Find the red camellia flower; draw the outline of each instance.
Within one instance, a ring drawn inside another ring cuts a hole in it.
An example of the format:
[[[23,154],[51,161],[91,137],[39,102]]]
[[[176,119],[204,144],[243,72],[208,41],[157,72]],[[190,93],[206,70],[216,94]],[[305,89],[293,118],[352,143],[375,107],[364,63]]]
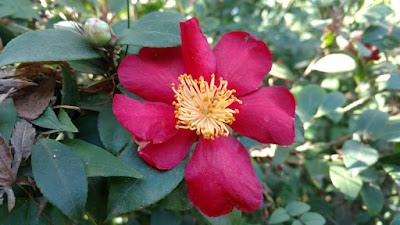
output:
[[[243,145],[231,135],[232,129],[239,134],[256,140],[262,143],[271,143],[283,145],[293,145],[295,134],[294,120],[295,106],[295,99],[289,91],[282,87],[275,86],[260,88],[272,65],[271,54],[265,43],[244,32],[233,32],[225,34],[212,51],[199,26],[198,19],[194,18],[180,24],[182,46],[170,48],[142,48],[138,55],[129,55],[124,58],[118,70],[119,80],[126,89],[147,101],[142,102],[117,93],[114,98],[113,109],[116,116],[123,126],[132,133],[135,141],[139,146],[138,153],[149,164],[161,170],[168,170],[175,167],[186,157],[195,141],[199,137],[192,156],[185,169],[185,179],[187,184],[189,197],[193,204],[205,214],[213,217],[227,214],[235,207],[240,210],[250,212],[258,208],[263,200],[262,187],[255,174],[247,151]]]

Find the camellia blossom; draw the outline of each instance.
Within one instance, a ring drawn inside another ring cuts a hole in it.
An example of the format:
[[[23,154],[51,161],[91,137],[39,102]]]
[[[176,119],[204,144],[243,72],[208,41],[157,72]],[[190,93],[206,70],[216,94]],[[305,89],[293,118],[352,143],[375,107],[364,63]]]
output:
[[[247,33],[238,31],[224,34],[213,50],[208,43],[199,26],[198,19],[194,18],[180,24],[182,46],[169,48],[142,48],[138,55],[127,55],[118,68],[119,80],[126,89],[147,101],[145,103],[121,94],[114,95],[113,111],[123,126],[132,133],[135,141],[138,145],[138,154],[149,164],[161,170],[168,170],[178,165],[188,154],[194,142],[198,139],[194,152],[185,169],[185,177],[189,197],[194,206],[208,216],[215,217],[230,213],[235,206],[238,210],[249,212],[256,210],[263,201],[262,187],[254,172],[248,152],[242,144],[232,136],[232,131],[264,143],[272,143],[282,145],[292,145],[295,137],[294,117],[295,113],[295,100],[292,94],[283,87],[274,86],[260,88],[272,65],[271,54],[266,44]]]

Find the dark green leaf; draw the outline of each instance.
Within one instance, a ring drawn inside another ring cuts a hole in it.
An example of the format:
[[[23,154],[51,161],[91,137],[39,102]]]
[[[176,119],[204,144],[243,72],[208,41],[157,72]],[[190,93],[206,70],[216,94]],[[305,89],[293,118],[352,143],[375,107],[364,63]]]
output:
[[[188,196],[187,190],[187,186],[185,181],[182,181],[172,192],[163,199],[158,202],[158,204],[167,209],[172,210],[182,211],[187,210],[193,207],[193,206]]]
[[[128,146],[120,155],[120,159],[128,165],[137,170],[145,177],[141,179],[125,178],[114,178],[111,182],[108,206],[109,218],[122,213],[133,211],[152,204],[163,198],[170,193],[176,188],[183,178],[184,174],[184,169],[188,160],[185,160],[176,167],[167,171],[161,171],[152,167],[142,160],[137,153],[136,147],[132,146]]]
[[[89,177],[100,176],[108,177],[111,176],[123,176],[135,178],[141,178],[143,177],[139,172],[123,163],[123,162],[105,150],[95,145],[90,144],[81,140],[73,139],[61,141],[62,143],[69,147],[82,161],[85,167],[87,176]]]
[[[93,94],[91,93],[80,92],[80,95],[78,105],[79,108],[84,109],[96,111],[99,111],[105,106],[103,105],[111,101],[112,97],[105,93],[101,91]]]
[[[64,66],[62,66],[62,91],[61,104],[63,105],[76,106],[78,101],[79,95],[77,83],[75,75],[70,69]],[[74,113],[74,111],[70,109],[66,109],[67,114],[71,117]]]
[[[287,213],[291,216],[298,216],[310,210],[311,207],[307,204],[303,202],[300,202],[296,201],[294,202],[290,202],[285,208]]]
[[[99,136],[98,129],[97,130],[98,113],[96,112],[89,111],[85,113],[87,114],[81,116],[74,120],[74,125],[75,123],[77,127],[79,131],[79,132],[75,134],[75,138],[83,140],[87,142],[103,148],[103,146]]]
[[[233,211],[223,216],[217,217],[209,217],[200,212],[201,214],[210,224],[215,225],[240,225],[241,223],[242,214],[239,210],[235,209],[233,209]]]
[[[40,214],[38,216],[38,209],[36,205],[30,200],[27,199],[22,202],[17,203],[17,205],[14,210],[11,211],[6,220],[2,221],[0,221],[1,224],[8,225],[20,225],[24,224],[35,225],[41,225],[48,224],[45,218]]]
[[[388,125],[378,136],[379,139],[383,141],[398,142],[400,142],[400,122],[396,122]]]
[[[82,218],[87,196],[87,181],[84,167],[80,159],[74,154],[70,148],[56,141],[49,139],[38,139],[33,147],[32,156],[32,172],[37,185],[46,198],[70,218],[78,222]]]
[[[296,143],[300,142],[304,142],[304,130],[303,123],[300,118],[298,114],[296,112],[295,115],[295,138],[294,142]]]
[[[89,177],[88,180],[88,196],[86,205],[85,210],[86,208],[86,212],[89,216],[91,218],[98,224],[102,224],[102,222],[106,219],[107,215],[107,198],[108,194],[107,185],[107,179],[102,177]]]
[[[300,220],[306,225],[323,225],[327,222],[325,220],[320,214],[312,212],[310,212],[301,216]]]
[[[12,98],[8,98],[1,104],[0,105],[0,133],[1,135],[4,139],[6,143],[9,143],[10,138],[16,121],[17,119],[17,114],[13,99]]]
[[[166,11],[164,12],[156,12],[150,13],[145,16],[136,22],[132,28],[121,34],[117,42],[117,43],[121,45],[133,45],[147,47],[168,47],[179,46],[181,43],[179,23],[185,21],[185,18],[180,14],[176,12],[172,11]]]
[[[115,155],[117,154],[127,145],[128,141],[132,139],[132,134],[125,129],[117,119],[113,112],[112,105],[111,103],[104,106],[99,115],[98,122],[98,129],[101,141],[102,141],[105,148],[110,152]]]
[[[167,210],[160,207],[158,207],[154,209],[151,215],[151,221],[150,225],[180,225],[180,224],[182,220],[182,216],[177,212]]]
[[[362,189],[360,193],[364,204],[367,208],[368,213],[372,216],[375,215],[379,214],[383,207],[384,201],[384,197],[380,187],[374,184],[370,183],[371,184],[365,184]]]
[[[352,177],[349,171],[346,170],[346,168],[338,166],[332,165],[334,166],[330,166],[330,168],[329,172],[331,180],[334,186],[348,198],[353,201],[358,195],[361,189],[363,183],[361,178],[358,176]]]
[[[351,140],[347,140],[344,144],[342,148],[343,152],[343,157],[344,163],[353,176],[358,174],[362,171],[366,170],[369,166],[373,165],[378,159],[378,152],[374,149],[369,146],[359,142]]]
[[[98,75],[102,75],[106,73],[107,67],[107,63],[104,59],[100,58],[98,59],[78,60],[74,60],[68,61],[68,63],[71,67],[77,71],[85,73],[93,74]]]
[[[291,225],[303,225],[303,223],[302,223],[298,220],[294,220]]]
[[[271,215],[268,221],[268,224],[277,224],[285,222],[291,219],[289,215],[284,208],[277,208]]]
[[[49,29],[49,30],[32,31],[21,35],[9,42],[0,55],[0,67],[12,63],[27,62],[50,61],[55,61],[78,60],[83,59],[98,58],[102,57],[98,51],[92,48],[86,38],[76,33],[70,31],[64,30]]]

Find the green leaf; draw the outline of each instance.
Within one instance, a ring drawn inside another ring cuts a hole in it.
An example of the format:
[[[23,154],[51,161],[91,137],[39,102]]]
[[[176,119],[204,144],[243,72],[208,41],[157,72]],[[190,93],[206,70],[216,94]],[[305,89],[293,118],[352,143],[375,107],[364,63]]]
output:
[[[268,221],[268,224],[277,224],[285,222],[290,220],[290,216],[289,215],[284,208],[277,208],[271,215]]]
[[[320,105],[323,101],[325,98],[326,94],[325,90],[320,87],[316,85],[312,84],[313,85],[308,85],[302,89],[298,95],[296,97],[297,108],[296,111],[303,122],[310,122],[313,117],[316,113]]]
[[[373,216],[379,214],[383,207],[384,201],[384,196],[379,186],[371,183],[369,184],[365,184],[362,189],[360,193],[364,204],[367,208],[369,215]]]
[[[51,130],[44,133],[51,133],[63,131],[72,132],[78,132],[78,130],[75,126],[71,121],[66,112],[62,109],[61,108],[59,112],[58,119],[56,116],[54,112],[50,106],[46,108],[46,109],[38,118],[30,122],[40,127],[46,128]]]
[[[88,196],[86,205],[85,209],[88,216],[96,222],[96,224],[103,224],[103,223],[107,216],[107,197],[108,193],[107,184],[107,178],[103,177],[89,177],[88,180]]]
[[[329,175],[329,166],[327,162],[321,159],[314,159],[310,160],[305,160],[305,167],[307,171],[310,176],[312,181],[317,187],[318,188],[322,188],[323,186],[323,179],[328,177]]]
[[[93,94],[91,93],[80,92],[80,95],[78,103],[78,107],[82,109],[90,110],[95,111],[100,111],[104,106],[104,105],[112,99],[112,97],[105,93],[101,91]]]
[[[323,57],[316,62],[313,67],[313,70],[317,70],[322,72],[331,73],[336,73],[349,72],[354,71],[357,67],[357,65],[354,59],[350,56],[346,54],[340,53],[335,53]]]
[[[156,12],[150,13],[143,17],[135,23],[133,27],[122,34],[120,36],[116,43],[119,45],[133,45],[147,47],[153,47],[157,48],[178,46],[181,45],[181,41],[179,23],[185,21],[185,18],[180,14],[176,12],[172,11],[166,11],[164,12]]]
[[[396,73],[392,74],[391,73],[390,77],[387,82],[386,87],[388,89],[396,90],[400,90],[400,74]]]
[[[393,13],[393,9],[387,5],[385,4],[377,4],[361,10],[355,14],[355,18],[358,23],[373,22],[377,21],[379,22],[384,21],[387,16]]]
[[[290,225],[303,225],[303,223],[302,223],[298,220],[293,220],[292,224]]]
[[[320,115],[324,115],[334,111],[338,108],[343,106],[346,102],[346,98],[344,94],[340,92],[330,92],[325,98],[323,102],[320,106],[319,111],[320,109]]]
[[[345,195],[345,196],[351,200],[354,200],[358,195],[361,189],[363,183],[361,178],[358,176],[352,177],[350,173],[346,168],[339,166],[338,166],[332,165],[334,166],[330,166],[330,168],[329,172],[331,180],[334,186],[339,189],[339,191]]]
[[[286,161],[290,154],[290,149],[283,147],[279,146],[275,151],[275,154],[272,161],[272,165],[276,166],[277,165],[283,163],[285,161]]]
[[[151,221],[150,225],[164,225],[162,224],[169,225],[180,225],[182,220],[182,216],[177,212],[167,210],[160,207],[156,207],[151,214]]]
[[[388,113],[379,110],[373,109],[375,110],[367,110],[362,113],[355,123],[355,127],[354,130],[357,131],[368,131],[372,133],[372,135],[376,135],[383,131],[387,125],[388,123],[388,117],[389,117]]]
[[[71,67],[77,71],[84,73],[86,73],[98,75],[102,75],[106,73],[107,67],[107,63],[104,59],[100,58],[96,58],[98,59],[77,60],[71,60],[66,62],[71,66]]]
[[[58,119],[61,124],[61,127],[59,129],[60,131],[77,132],[78,132],[78,130],[75,125],[74,125],[66,112],[62,109],[61,108],[58,115]]]
[[[32,225],[44,225],[49,223],[47,221],[42,214],[38,214],[39,210],[33,201],[25,198],[26,199],[17,199],[16,206],[9,214],[7,210],[7,217],[3,221],[0,215],[0,224],[9,225],[19,225],[23,224]],[[50,220],[53,224],[66,224],[65,216],[57,209],[50,204],[46,204],[46,206],[43,211],[43,212]],[[41,200],[37,198],[35,201],[39,202]]]
[[[201,214],[210,224],[215,225],[240,225],[241,223],[242,215],[241,211],[240,211],[235,208],[234,208],[232,212],[223,216],[217,217],[209,217],[204,214],[201,212],[200,212]]]
[[[376,163],[379,156],[377,151],[369,146],[359,142],[352,140],[347,140],[342,147],[344,164],[352,174],[354,176],[365,170],[370,166]]]
[[[0,104],[0,133],[1,135],[4,139],[6,143],[9,143],[10,138],[13,131],[14,126],[17,119],[17,114],[13,99],[9,98],[4,101],[4,102]]]
[[[388,125],[378,136],[379,139],[383,141],[398,142],[400,142],[400,122],[396,122]]]
[[[68,140],[63,140],[62,143],[69,147],[82,161],[85,167],[87,176],[89,177],[100,176],[106,177],[115,176],[126,177],[139,178],[143,177],[139,172],[132,168],[128,166],[119,159],[114,156],[105,150],[95,145],[90,144],[84,141],[75,139]]]
[[[98,112],[89,111],[85,113],[87,114],[81,116],[74,120],[74,125],[75,123],[77,127],[79,131],[79,132],[75,134],[74,138],[83,140],[91,144],[93,144],[102,148],[104,148],[100,139],[97,127],[98,121]]]
[[[193,207],[193,206],[188,196],[187,190],[187,186],[185,181],[182,181],[172,192],[163,199],[158,202],[158,204],[167,209],[172,210],[182,211],[187,210]]]
[[[285,79],[285,80],[294,81],[295,79],[294,75],[293,74],[288,67],[284,64],[278,63],[274,63],[272,66],[271,70],[269,74],[278,78]]]
[[[390,224],[391,225],[400,225],[400,214],[397,214],[393,219]]]
[[[56,206],[66,215],[74,221],[78,221],[82,218],[87,196],[87,181],[84,167],[80,159],[74,154],[70,148],[56,141],[49,139],[38,139],[33,147],[32,154],[32,172],[37,185],[43,194],[50,202]]]
[[[306,225],[323,225],[327,222],[326,221],[320,214],[312,212],[310,212],[301,216],[300,220]]]
[[[285,208],[287,213],[291,216],[298,216],[310,210],[311,207],[307,204],[303,202],[293,201],[295,202],[290,202]]]
[[[47,29],[49,30],[44,30],[28,32],[21,35],[9,42],[0,55],[0,67],[9,64],[27,62],[50,61],[58,61],[75,60],[95,58],[103,57],[97,50],[93,49],[85,37],[73,32],[65,30]]]
[[[128,165],[141,173],[145,177],[141,179],[125,178],[115,178],[111,180],[109,195],[108,209],[109,219],[116,215],[140,209],[140,208],[148,206],[160,200],[173,191],[178,185],[184,177],[184,169],[187,163],[187,159],[171,170],[163,171],[158,170],[144,162],[137,153],[137,149],[132,144],[125,149],[120,155],[120,159]]]
[[[296,112],[295,114],[295,138],[294,142],[296,143],[300,142],[304,142],[304,130],[303,123],[298,114]]]
[[[62,77],[62,91],[61,104],[63,105],[76,106],[78,101],[79,96],[78,87],[75,75],[70,69],[62,65],[62,71],[61,69]],[[66,109],[67,114],[71,117],[74,113],[75,112],[71,109]]]
[[[353,41],[356,43],[356,47],[358,52],[359,57],[367,57],[371,56],[372,53],[370,49],[365,46],[364,44],[359,41]]]
[[[382,166],[385,172],[389,174],[389,176],[398,184],[396,185],[400,185],[400,166],[395,165],[391,164],[383,164]]]
[[[106,149],[108,151],[115,155],[119,153],[127,144],[132,138],[132,134],[125,129],[117,119],[113,112],[112,105],[111,103],[104,106],[99,115],[98,122],[98,129],[101,141]]]

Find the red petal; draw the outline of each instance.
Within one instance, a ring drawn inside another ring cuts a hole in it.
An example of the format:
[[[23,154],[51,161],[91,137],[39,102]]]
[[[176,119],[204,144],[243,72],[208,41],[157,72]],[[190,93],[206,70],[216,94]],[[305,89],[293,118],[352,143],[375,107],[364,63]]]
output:
[[[240,100],[242,100],[243,104],[234,103],[230,107],[239,109],[239,113],[234,115],[236,120],[230,127],[239,134],[256,140],[262,143],[270,143],[282,145],[289,145],[293,144],[295,136],[295,128],[294,124],[295,110],[295,100],[292,94],[288,90],[283,87],[277,86],[268,87],[262,88],[245,96],[240,97]]]
[[[155,144],[149,143],[143,147],[139,147],[138,150],[139,155],[149,164],[158,169],[163,170],[168,170],[173,168],[179,164],[186,156],[190,150],[197,137],[196,133],[190,130],[185,129],[179,131],[178,134],[168,140],[164,143],[160,144]]]
[[[114,114],[122,125],[135,136],[139,138],[143,141],[151,141],[156,144],[166,141],[178,133],[178,131],[175,127],[176,121],[173,107],[163,103],[153,102],[143,102],[130,98],[126,95],[116,94],[114,97],[113,108]]]
[[[212,217],[220,216],[229,213],[235,207],[240,210],[248,212],[254,211],[259,207],[263,200],[262,187],[256,176],[252,166],[250,158],[244,146],[232,136],[220,137],[213,141],[200,138],[195,149],[194,153],[187,166],[185,172],[185,177],[188,188],[189,197],[193,204],[205,214]]]
[[[221,39],[215,47],[213,51],[217,61],[217,69],[216,76],[221,77],[228,81],[228,89],[234,89],[238,92],[236,96],[240,96],[255,90],[261,86],[264,78],[269,72],[272,66],[272,56],[268,48],[264,42],[256,39],[251,35],[245,32],[237,31],[224,34]]]
[[[139,55],[129,55],[124,58],[118,69],[118,76],[121,83],[127,90],[148,101],[158,101],[170,104],[175,100],[173,91],[171,87],[171,83],[179,83],[177,79],[180,75],[184,73],[184,70],[180,47],[173,48],[161,48],[157,49],[153,48],[142,48],[139,53]]]
[[[207,81],[210,80],[210,75],[215,73],[216,63],[214,55],[208,42],[206,38],[203,34],[199,26],[199,21],[195,18],[190,19],[185,22],[180,23],[181,32],[182,48],[182,54],[184,62],[185,68],[185,72],[192,75],[196,79],[202,75]]]

